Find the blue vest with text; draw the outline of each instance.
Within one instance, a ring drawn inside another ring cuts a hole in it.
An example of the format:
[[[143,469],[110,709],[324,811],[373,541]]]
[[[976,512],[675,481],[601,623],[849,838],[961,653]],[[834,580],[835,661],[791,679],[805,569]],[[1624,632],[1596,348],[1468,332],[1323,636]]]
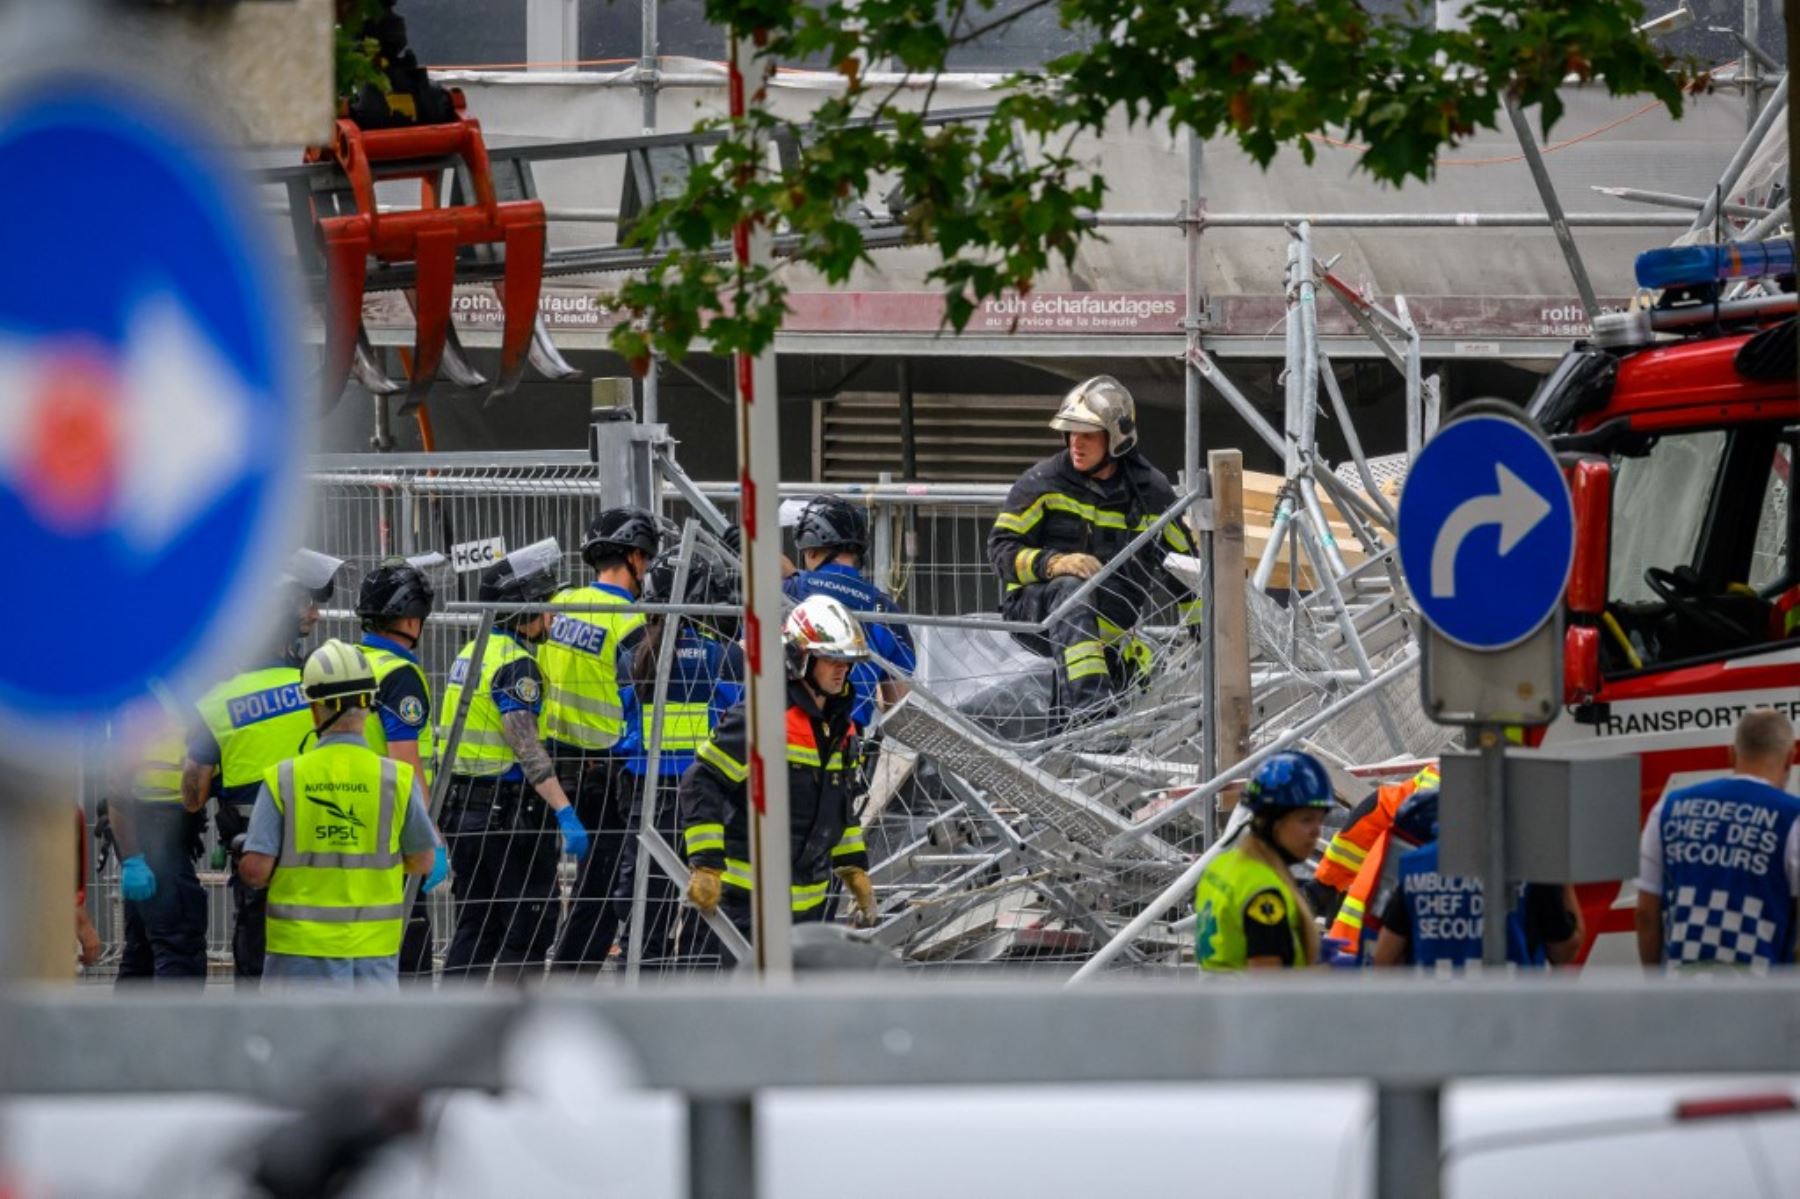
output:
[[[1712,779],[1668,794],[1662,804],[1660,820],[1663,859],[1662,894],[1666,957],[1671,964],[1702,963],[1733,965],[1791,963],[1794,959],[1794,897],[1783,864],[1784,849],[1796,818],[1800,816],[1800,800],[1764,782],[1743,778]]]
[[[1411,946],[1414,963],[1422,967],[1457,966],[1481,962],[1484,897],[1480,880],[1438,873],[1438,842],[1432,842],[1403,854],[1400,860],[1400,886],[1411,922]],[[1528,946],[1519,909],[1516,903],[1507,920],[1508,961],[1522,965],[1541,965],[1545,959],[1541,949]]]

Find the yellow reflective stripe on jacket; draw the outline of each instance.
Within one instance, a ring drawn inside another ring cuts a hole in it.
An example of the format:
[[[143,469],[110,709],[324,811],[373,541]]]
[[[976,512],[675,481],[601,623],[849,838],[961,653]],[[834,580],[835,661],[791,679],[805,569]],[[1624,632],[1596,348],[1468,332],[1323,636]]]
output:
[[[1108,673],[1104,648],[1099,641],[1089,640],[1076,643],[1066,648],[1063,655],[1067,677],[1072,680]]]
[[[831,851],[831,857],[845,856],[866,851],[864,832],[860,825],[852,825],[847,828],[839,842]]]
[[[1033,548],[1025,548],[1016,553],[1013,564],[1018,581],[1022,584],[1040,581],[1034,567],[1044,551]]]
[[[1338,835],[1328,845],[1324,855],[1327,860],[1342,866],[1353,874],[1360,868],[1367,855],[1367,851]]]
[[[1020,513],[1001,512],[996,518],[995,525],[1006,531],[1019,534],[1026,533],[1041,521],[1046,511],[1058,511],[1077,516],[1097,526],[1125,530],[1127,526],[1123,513],[1099,508],[1062,493],[1048,492],[1038,497]],[[1147,527],[1153,520],[1140,527]]]
[[[710,707],[707,703],[684,703],[668,702],[663,709],[661,736],[661,747],[664,752],[694,752],[706,741],[711,731]],[[641,726],[645,745],[649,745],[654,728],[655,712],[647,708],[642,713]]]
[[[1364,923],[1365,906],[1362,900],[1353,896],[1347,896],[1340,907],[1335,920],[1356,931],[1360,931]]]
[[[1438,768],[1434,766],[1427,766],[1415,775],[1412,780],[1415,789],[1434,789],[1440,787],[1440,776]]]
[[[182,769],[185,756],[185,737],[179,728],[171,725],[147,745],[137,762],[131,778],[132,797],[143,803],[180,802]]]
[[[686,851],[689,856],[708,850],[723,851],[725,846],[725,831],[723,823],[709,823],[690,826],[684,833]]]
[[[790,885],[790,909],[795,912],[811,910],[825,902],[830,879],[821,882],[806,884],[796,883]],[[739,859],[727,858],[721,876],[722,883],[747,892],[754,890],[753,876],[750,863]]]
[[[699,760],[714,768],[730,782],[735,784],[744,782],[748,776],[748,766],[734,759],[718,746],[717,742],[709,739],[698,750],[696,755]]]
[[[1203,615],[1203,605],[1200,599],[1181,601],[1178,605],[1179,618],[1182,624],[1187,625],[1200,623]]]

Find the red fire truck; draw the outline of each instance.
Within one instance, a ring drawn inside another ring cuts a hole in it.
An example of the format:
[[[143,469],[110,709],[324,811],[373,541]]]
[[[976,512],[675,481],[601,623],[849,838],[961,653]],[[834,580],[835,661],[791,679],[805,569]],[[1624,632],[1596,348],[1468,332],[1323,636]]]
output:
[[[1747,708],[1772,705],[1800,721],[1800,562],[1794,547],[1800,516],[1792,482],[1800,447],[1800,391],[1796,385],[1796,323],[1792,293],[1731,302],[1666,294],[1662,307],[1597,320],[1595,344],[1574,349],[1546,379],[1529,407],[1563,456],[1575,505],[1577,540],[1567,602],[1565,712],[1545,733],[1544,743],[1561,749],[1641,756],[1643,814],[1666,792],[1727,770],[1733,726]],[[1634,888],[1630,883],[1583,887],[1589,961],[1632,961]]]

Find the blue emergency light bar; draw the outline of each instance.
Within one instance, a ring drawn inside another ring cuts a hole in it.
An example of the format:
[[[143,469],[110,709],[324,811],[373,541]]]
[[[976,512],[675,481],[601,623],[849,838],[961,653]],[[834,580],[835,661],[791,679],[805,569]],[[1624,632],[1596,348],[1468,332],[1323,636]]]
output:
[[[1635,267],[1639,287],[1654,289],[1699,285],[1733,279],[1749,279],[1793,274],[1795,270],[1795,243],[1791,237],[1771,240],[1662,248],[1643,252],[1637,257]]]

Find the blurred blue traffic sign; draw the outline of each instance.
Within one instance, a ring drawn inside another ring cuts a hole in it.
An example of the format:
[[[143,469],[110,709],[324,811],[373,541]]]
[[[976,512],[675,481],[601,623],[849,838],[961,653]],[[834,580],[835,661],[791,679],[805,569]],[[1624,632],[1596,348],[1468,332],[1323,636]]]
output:
[[[62,74],[29,80],[0,97],[0,179],[0,255],[9,277],[0,294],[0,544],[5,545],[11,638],[0,658],[0,724],[73,732],[142,702],[152,681],[191,686],[265,632],[288,529],[297,514],[299,460],[306,428],[293,369],[289,299],[245,181],[206,129],[152,94],[88,75]]]
[[[1519,644],[1540,628],[1559,607],[1572,563],[1574,532],[1572,505],[1566,483],[1550,446],[1524,419],[1486,406],[1481,411],[1449,422],[1423,447],[1408,474],[1398,510],[1398,553],[1417,611],[1444,638],[1467,649],[1491,653]]]

